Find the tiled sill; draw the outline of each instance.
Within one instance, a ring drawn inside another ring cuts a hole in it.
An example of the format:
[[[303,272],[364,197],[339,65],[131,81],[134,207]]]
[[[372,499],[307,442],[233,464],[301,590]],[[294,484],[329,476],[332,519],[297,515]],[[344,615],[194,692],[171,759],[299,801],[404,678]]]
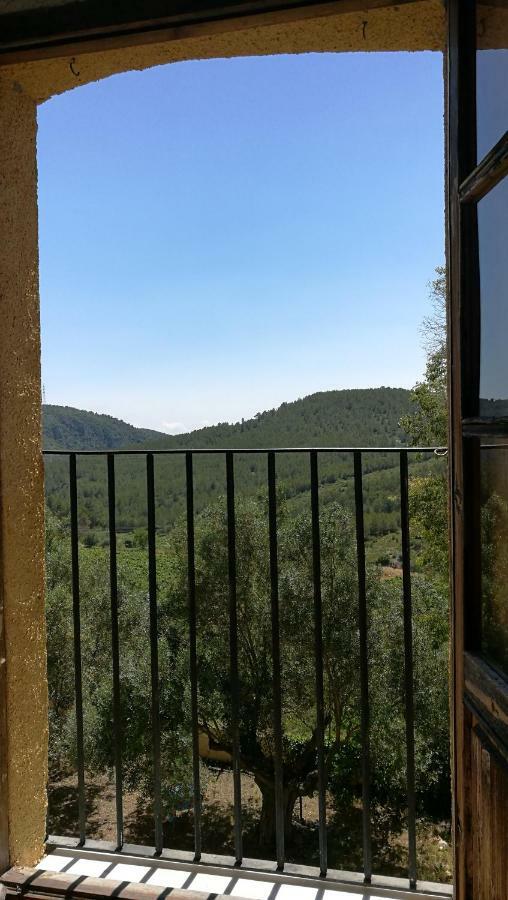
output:
[[[3,877],[3,881],[14,890],[34,895],[51,894],[78,897],[114,897],[120,900],[160,900],[167,897],[171,900],[207,900],[230,897],[246,900],[408,900],[433,900],[451,896],[451,886],[423,885],[419,891],[409,891],[399,886],[390,886],[388,878],[377,879],[373,886],[368,888],[360,883],[348,884],[314,878],[293,867],[293,872],[277,873],[256,868],[198,864],[169,859],[130,855],[77,848],[63,847],[49,853],[34,870],[12,870]]]

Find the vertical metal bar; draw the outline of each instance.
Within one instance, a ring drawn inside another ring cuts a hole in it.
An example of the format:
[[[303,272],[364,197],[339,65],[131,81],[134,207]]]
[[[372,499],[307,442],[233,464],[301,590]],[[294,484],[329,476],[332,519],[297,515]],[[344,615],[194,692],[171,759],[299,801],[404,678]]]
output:
[[[154,478],[154,458],[152,453],[147,453],[146,460],[147,486],[148,559],[149,610],[150,626],[151,687],[152,752],[153,756],[155,847],[156,854],[161,854],[163,847],[161,783],[161,748],[158,648],[157,572],[156,567],[155,491]]]
[[[185,454],[186,462],[187,523],[188,590],[189,642],[189,655],[191,698],[191,717],[193,764],[194,829],[195,861],[199,861],[201,854],[201,803],[198,704],[197,647],[197,622],[196,599],[195,564],[194,500],[193,473],[193,453],[189,451]]]
[[[312,533],[312,556],[313,578],[314,608],[314,641],[315,665],[316,721],[317,759],[318,769],[319,844],[320,862],[320,876],[326,876],[327,868],[326,798],[325,755],[324,738],[325,734],[324,715],[323,647],[322,624],[321,565],[318,476],[318,458],[316,450],[310,450],[310,457]]]
[[[409,505],[408,500],[408,451],[400,450],[400,493],[401,515],[401,535],[403,578],[403,617],[404,639],[404,677],[405,699],[407,791],[408,801],[408,875],[411,889],[415,889],[417,880],[416,851],[416,809],[415,786],[415,751],[414,728],[414,687],[412,605],[410,559]]]
[[[69,456],[70,521],[71,529],[71,557],[72,579],[73,621],[75,704],[78,790],[78,801],[79,835],[80,844],[84,844],[86,839],[86,811],[85,788],[83,715],[81,635],[80,589],[79,566],[78,520],[77,479],[76,454],[72,452]]]
[[[358,609],[360,668],[361,728],[362,756],[362,811],[364,874],[365,883],[370,884],[372,876],[371,811],[370,792],[370,720],[368,654],[368,619],[366,589],[366,576],[362,461],[362,452],[356,449],[354,456],[355,514],[358,585]]]
[[[271,601],[272,673],[274,750],[274,783],[276,830],[276,850],[277,866],[280,871],[284,868],[285,858],[284,807],[282,728],[281,669],[278,575],[277,507],[276,502],[276,478],[275,455],[274,451],[268,451],[268,504]]]
[[[242,845],[241,773],[240,766],[239,707],[238,638],[236,570],[236,534],[235,511],[234,458],[232,452],[228,451],[226,455],[227,520],[228,554],[229,608],[230,679],[231,683],[231,716],[234,794],[234,834],[236,863],[240,864],[243,856]]]
[[[112,662],[113,694],[113,730],[115,781],[116,819],[117,850],[121,849],[123,845],[123,784],[122,761],[122,730],[121,707],[118,601],[117,553],[116,530],[116,496],[115,473],[115,458],[113,453],[108,453],[107,460],[108,509],[110,578],[111,628]]]

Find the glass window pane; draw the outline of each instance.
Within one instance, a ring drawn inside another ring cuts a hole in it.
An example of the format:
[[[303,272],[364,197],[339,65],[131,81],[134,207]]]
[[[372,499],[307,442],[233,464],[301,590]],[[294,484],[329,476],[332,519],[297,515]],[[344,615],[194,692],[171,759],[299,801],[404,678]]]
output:
[[[477,23],[477,154],[479,161],[487,154],[508,129],[508,0],[496,0],[496,2],[478,4]]]
[[[493,449],[490,442],[490,449],[482,448],[481,455],[481,485],[482,577],[482,652],[485,657],[508,677],[508,439],[498,440],[498,446]]]
[[[480,416],[508,419],[508,176],[478,203],[478,209],[481,315]]]

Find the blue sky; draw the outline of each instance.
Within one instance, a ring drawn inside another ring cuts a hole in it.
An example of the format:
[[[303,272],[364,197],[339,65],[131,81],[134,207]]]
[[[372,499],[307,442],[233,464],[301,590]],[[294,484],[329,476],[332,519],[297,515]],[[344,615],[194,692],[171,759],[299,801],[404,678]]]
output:
[[[411,387],[424,368],[419,326],[428,309],[427,283],[444,258],[443,187],[442,60],[440,54],[318,54],[183,63],[114,77],[50,100],[40,108],[38,133],[43,377],[46,401],[109,413],[137,425],[175,432],[219,421],[234,421],[318,390],[386,385]]]

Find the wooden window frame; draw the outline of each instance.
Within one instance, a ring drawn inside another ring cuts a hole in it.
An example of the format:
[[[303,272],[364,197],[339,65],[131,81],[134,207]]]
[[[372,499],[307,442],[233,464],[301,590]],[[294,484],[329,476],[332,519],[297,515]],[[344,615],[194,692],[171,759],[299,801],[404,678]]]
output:
[[[508,743],[508,678],[492,666],[482,655],[482,613],[480,521],[480,440],[494,436],[508,436],[508,421],[479,416],[481,297],[478,246],[477,204],[508,175],[508,131],[481,160],[477,162],[476,141],[477,106],[476,101],[476,19],[477,3],[472,0],[450,1],[449,53],[451,57],[449,95],[449,139],[451,148],[448,184],[450,217],[455,238],[449,241],[448,252],[450,279],[449,327],[451,352],[449,361],[450,409],[450,441],[454,448],[451,476],[451,501],[453,506],[452,565],[458,619],[453,622],[456,689],[463,683],[465,703],[483,724],[486,736],[507,764],[508,758],[501,742]],[[455,695],[454,716],[461,721],[458,709],[462,699]],[[460,754],[460,734],[456,732],[456,745]],[[455,364],[458,358],[461,362],[459,373]],[[456,659],[463,651],[463,660]]]

